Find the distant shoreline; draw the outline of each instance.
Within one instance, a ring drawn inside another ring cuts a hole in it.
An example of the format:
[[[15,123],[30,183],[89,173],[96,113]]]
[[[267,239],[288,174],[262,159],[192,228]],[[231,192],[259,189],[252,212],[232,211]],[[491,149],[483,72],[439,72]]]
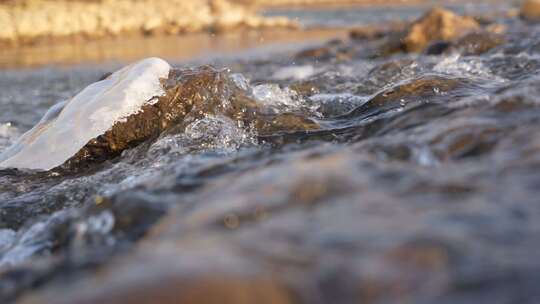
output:
[[[400,6],[409,5],[432,4],[438,6],[449,4],[457,4],[471,2],[468,0],[445,0],[441,1],[429,0],[281,0],[231,0],[232,2],[244,5],[252,6],[258,9],[284,9],[288,8],[295,9],[323,9],[341,7],[363,7],[386,6]],[[502,2],[499,0],[482,0],[482,2]],[[519,0],[510,0],[507,2],[519,2]]]
[[[300,24],[284,17],[266,17],[259,15],[257,11],[277,9],[325,9],[339,7],[398,6],[427,4],[431,3],[440,5],[467,2],[463,0],[444,1],[420,0],[251,0],[120,0],[113,1],[31,0],[0,0],[0,46],[7,49],[64,42],[82,43],[105,38],[131,36],[172,36],[190,33],[205,32],[228,32],[247,29],[290,28],[299,28]]]
[[[26,1],[0,1],[0,46],[5,48],[52,43],[64,40],[81,41],[92,40],[105,37],[112,37],[136,34],[146,36],[174,35],[199,32],[224,32],[237,29],[295,28],[299,24],[282,17],[264,17],[257,14],[252,7],[236,4],[226,0],[196,1],[174,0],[132,0],[100,1],[46,1],[42,0]]]

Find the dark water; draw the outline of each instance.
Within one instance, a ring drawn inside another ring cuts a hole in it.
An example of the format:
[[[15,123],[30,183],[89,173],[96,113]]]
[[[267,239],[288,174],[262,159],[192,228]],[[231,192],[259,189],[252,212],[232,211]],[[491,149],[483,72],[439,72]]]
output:
[[[123,294],[137,294],[141,304],[155,291],[162,295],[190,284],[190,278],[223,277],[228,291],[249,290],[248,295],[275,303],[402,303],[537,303],[540,295],[540,146],[540,26],[522,23],[519,19],[505,19],[507,42],[481,55],[466,55],[461,51],[436,56],[400,54],[388,57],[368,57],[369,50],[380,41],[329,43],[328,48],[344,50],[351,56],[345,59],[333,55],[317,58],[278,53],[267,59],[215,61],[231,79],[274,113],[295,113],[319,122],[321,130],[260,134],[216,112],[190,124],[183,133],[167,134],[125,152],[121,156],[82,173],[65,175],[47,172],[36,173],[7,169],[0,171],[0,302],[11,301],[22,295],[25,303],[73,303],[79,300],[121,299]],[[70,69],[49,68],[0,72],[0,151],[35,123],[52,103],[72,95],[115,66],[85,67],[81,66]],[[42,288],[36,299],[27,295],[37,288]],[[209,292],[222,289],[208,284]]]

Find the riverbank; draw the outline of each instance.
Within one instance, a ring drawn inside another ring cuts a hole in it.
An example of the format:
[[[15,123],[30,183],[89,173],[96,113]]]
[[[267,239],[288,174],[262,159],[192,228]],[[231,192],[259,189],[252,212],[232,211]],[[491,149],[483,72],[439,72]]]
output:
[[[49,45],[66,42],[76,43],[120,37],[157,37],[206,32],[217,33],[232,32],[240,30],[297,29],[302,25],[292,16],[284,17],[279,14],[263,15],[266,11],[286,8],[321,9],[319,8],[351,6],[359,7],[428,5],[433,2],[426,0],[345,0],[330,1],[326,0],[197,0],[193,1],[177,0],[127,0],[77,1],[61,0],[57,1],[37,0],[13,0],[9,1],[0,1],[0,46],[6,49],[11,49],[36,45]],[[461,0],[443,1],[447,4],[463,3]]]
[[[40,44],[68,40],[85,40],[106,37],[114,37],[132,34],[136,34],[148,36],[161,34],[172,35],[205,31],[217,32],[240,28],[249,29],[276,28],[282,27],[289,28],[297,27],[296,23],[281,17],[262,17],[258,15],[248,6],[231,3],[226,0],[196,1],[168,0],[145,0],[89,1],[85,2],[73,1],[39,1],[12,1],[0,3],[0,46],[7,47]]]

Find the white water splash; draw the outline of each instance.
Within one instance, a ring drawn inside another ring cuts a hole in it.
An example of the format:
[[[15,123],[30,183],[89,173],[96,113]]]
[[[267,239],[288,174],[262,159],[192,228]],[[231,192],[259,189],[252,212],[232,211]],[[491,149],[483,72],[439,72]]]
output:
[[[505,79],[493,74],[491,70],[484,64],[480,58],[472,57],[463,57],[459,54],[454,54],[443,58],[432,68],[436,72],[461,77],[467,77],[472,79],[487,80],[497,82],[505,82]]]
[[[308,112],[315,115],[318,115],[317,110],[319,106],[308,104],[305,99],[294,90],[293,90],[288,87],[282,88],[277,84],[269,83],[267,84],[263,84],[252,87],[252,92],[253,96],[262,107],[267,111],[275,114],[289,112]]]
[[[251,145],[256,144],[255,132],[248,127],[238,122],[237,123],[229,118],[222,115],[206,115],[204,118],[197,120],[186,127],[185,134],[186,138],[188,138],[190,142],[194,143],[198,146],[209,149],[219,149],[224,152],[230,152],[235,151],[243,145]]]
[[[9,148],[0,155],[0,167],[8,167],[49,170],[62,164],[76,153],[92,139],[106,132],[116,123],[137,112],[144,104],[154,102],[154,97],[162,95],[164,91],[160,83],[160,78],[167,78],[171,66],[160,58],[148,58],[128,66],[114,73],[104,80],[91,84],[70,100],[63,101],[51,107],[38,124],[22,136]]]

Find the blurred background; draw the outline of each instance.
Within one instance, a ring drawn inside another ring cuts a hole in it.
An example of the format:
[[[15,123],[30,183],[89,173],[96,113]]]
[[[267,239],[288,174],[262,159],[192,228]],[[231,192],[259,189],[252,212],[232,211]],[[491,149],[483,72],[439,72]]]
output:
[[[64,64],[111,61],[130,61],[151,55],[177,61],[198,59],[207,60],[217,57],[233,55],[245,57],[248,49],[248,55],[266,53],[270,50],[284,50],[336,38],[346,37],[351,29],[379,23],[396,24],[416,18],[432,6],[444,6],[458,13],[475,15],[501,12],[512,14],[517,1],[495,0],[476,1],[390,0],[156,0],[0,0],[0,67],[36,66],[46,64]]]

